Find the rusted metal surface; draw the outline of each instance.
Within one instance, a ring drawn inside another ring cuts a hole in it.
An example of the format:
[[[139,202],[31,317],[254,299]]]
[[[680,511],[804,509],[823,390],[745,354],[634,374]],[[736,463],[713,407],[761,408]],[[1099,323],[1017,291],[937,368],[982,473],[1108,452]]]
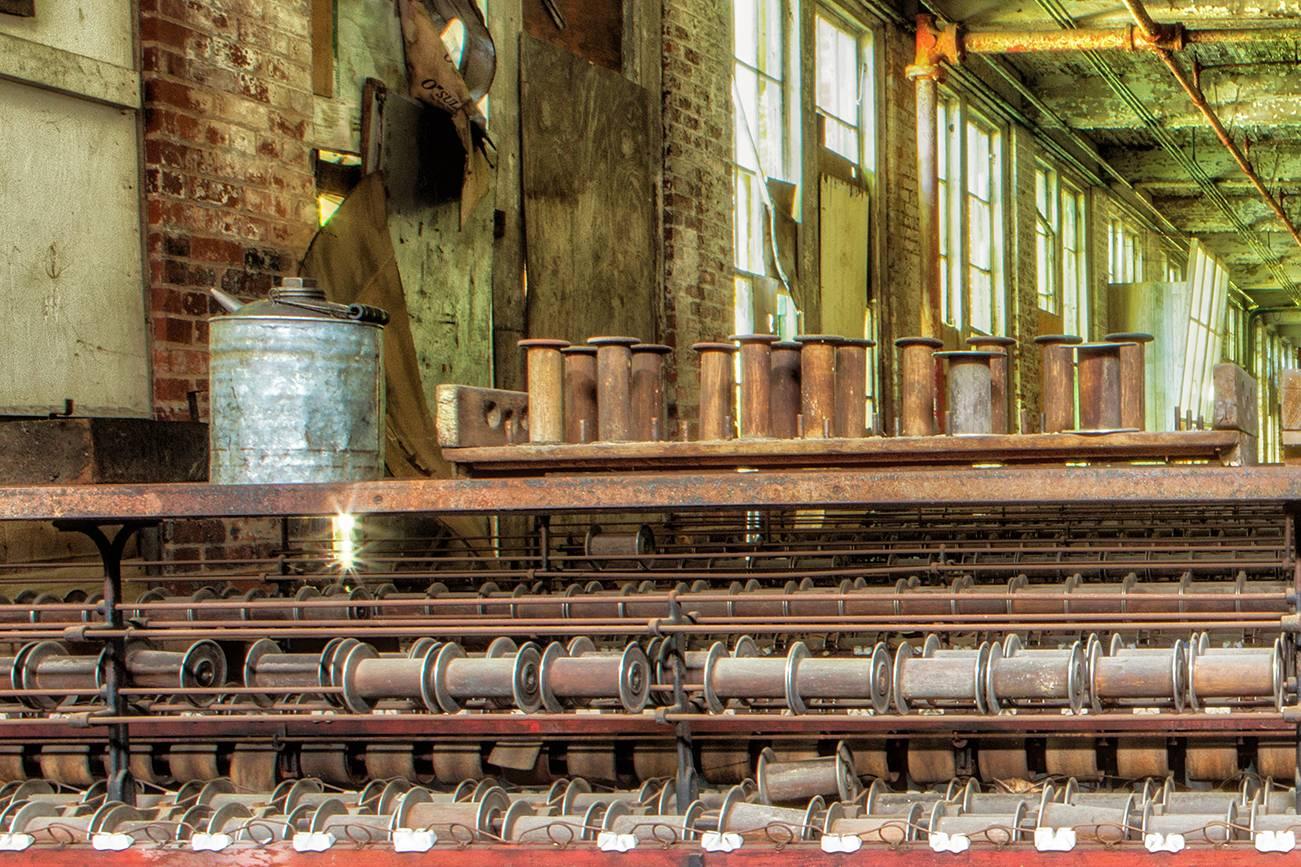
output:
[[[395,852],[389,843],[365,845],[342,843],[325,852],[297,853],[287,841],[266,846],[243,845],[218,853],[139,846],[120,852],[93,852],[94,862],[105,867],[243,867],[255,858],[260,867],[404,867],[412,862],[413,855]],[[644,845],[617,856],[619,863],[635,867],[686,867],[702,863],[711,867],[799,867],[827,863],[829,856],[822,852],[817,842],[786,842],[784,836],[780,852],[772,843],[752,843],[735,852],[702,854],[698,843]],[[553,844],[495,845],[480,842],[462,849],[451,846],[437,850],[438,864],[455,867],[605,867],[613,857],[589,845],[560,847]],[[1010,851],[981,840],[956,860],[970,867],[1004,867],[1013,856],[1017,863],[1031,867],[1059,867],[1081,856],[1077,853],[1039,853],[1029,846]],[[1187,867],[1234,867],[1261,864],[1261,856],[1251,845],[1234,845],[1221,848],[1188,848],[1177,856],[1178,863]],[[914,867],[942,867],[955,863],[955,855],[933,852],[925,843],[913,843],[897,848],[878,844],[869,851],[873,863]],[[1132,867],[1136,859],[1157,861],[1163,856],[1150,856],[1133,845],[1080,844],[1092,867]],[[87,847],[44,846],[27,852],[26,863],[37,857],[42,867],[84,867],[89,856]],[[19,853],[10,857],[14,864],[24,863],[25,856]]]
[[[819,439],[829,437],[834,433],[836,390],[836,359],[837,347],[842,341],[841,337],[829,335],[800,335],[797,339],[801,345],[801,412],[802,434],[805,439]]]
[[[1301,501],[1301,474],[1288,467],[1125,466],[1119,467],[1006,468],[976,467],[945,470],[840,470],[833,472],[698,473],[694,475],[644,475],[632,486],[621,476],[553,476],[543,479],[397,480],[362,483],[267,486],[147,485],[0,488],[0,520],[100,520],[241,516],[327,516],[347,511],[359,514],[477,514],[612,510],[638,511],[715,509],[784,508],[797,501],[810,507],[972,505],[1163,503],[1172,504],[1283,503]],[[1202,432],[1203,436],[1223,436],[1223,432]]]
[[[772,435],[770,408],[771,400],[771,346],[778,339],[773,335],[750,334],[746,335],[734,335],[728,339],[739,343],[740,369],[740,434],[742,438],[766,438]]]
[[[1083,344],[1076,347],[1079,390],[1079,402],[1080,428],[1087,430],[1115,430],[1122,426],[1123,389],[1121,352],[1123,347],[1117,343],[1100,343],[1096,344]]]
[[[1152,734],[1193,737],[1231,733],[1295,736],[1295,725],[1273,711],[1237,711],[1221,714],[1174,713],[1134,714],[1126,711],[1066,716],[1056,712],[991,715],[960,713],[873,716],[839,713],[792,715],[777,711],[714,715],[669,713],[656,716],[644,714],[517,714],[502,712],[453,716],[422,714],[352,714],[340,711],[328,713],[236,713],[220,716],[155,717],[145,715],[121,718],[130,726],[133,741],[304,738],[356,739],[523,736],[572,737],[595,736],[635,737],[650,736],[671,738],[676,721],[690,721],[693,733],[732,739],[739,735],[836,734],[873,733],[898,737],[905,722],[908,736],[943,733],[966,736],[1048,733],[1065,735]],[[0,739],[30,743],[35,741],[101,743],[106,739],[105,727],[113,718],[0,719]]]
[[[1105,335],[1105,341],[1120,343],[1120,426],[1141,431],[1146,430],[1146,345],[1154,339],[1151,334],[1135,332],[1118,332]]]
[[[733,395],[734,385],[733,358],[736,348],[735,344],[720,342],[701,342],[693,345],[692,349],[698,353],[699,375],[699,440],[713,442],[732,439],[734,430]]]
[[[1075,426],[1075,391],[1076,379],[1074,346],[1082,342],[1080,338],[1072,335],[1041,335],[1034,340],[1041,348],[1041,379],[1042,431],[1050,433],[1072,430]]]
[[[1116,28],[1079,28],[1068,30],[990,31],[961,31],[959,38],[962,49],[971,54],[1011,54],[1049,52],[1118,50],[1123,51],[1135,51],[1139,45],[1133,26]]]
[[[834,432],[837,437],[859,438],[866,435],[869,422],[866,412],[866,385],[868,350],[876,345],[874,341],[866,339],[846,339],[837,349],[835,383],[835,415]]]
[[[624,442],[632,439],[631,407],[631,347],[639,342],[636,338],[615,336],[590,337],[588,343],[597,348],[596,392],[597,400],[597,439],[606,442]]]
[[[801,406],[800,344],[794,341],[780,341],[771,345],[770,366],[770,400],[769,411],[772,436],[783,439],[793,439],[799,436],[799,418]]]
[[[784,469],[850,466],[888,466],[896,468],[918,465],[1013,463],[1047,463],[1073,461],[1106,462],[1137,460],[1224,460],[1238,448],[1242,438],[1234,431],[1184,431],[1139,433],[1120,432],[1104,436],[1087,436],[1064,432],[1055,434],[970,436],[961,439],[922,437],[894,437],[780,442],[776,440],[642,444],[594,444],[587,446],[524,446],[444,451],[445,457],[476,475],[504,474],[525,475],[534,473],[669,470],[696,472],[709,468],[742,468]]]
[[[632,347],[631,372],[631,407],[634,438],[641,441],[659,441],[667,438],[663,361],[672,351],[671,347],[661,344],[637,344]]]
[[[596,440],[598,424],[597,401],[597,350],[593,347],[572,346],[562,351],[564,363],[564,393],[565,443],[586,443]]]
[[[935,367],[933,353],[944,345],[938,339],[923,337],[906,337],[895,340],[899,361],[901,404],[900,435],[904,437],[925,437],[934,435],[937,431],[935,419],[936,386]]]

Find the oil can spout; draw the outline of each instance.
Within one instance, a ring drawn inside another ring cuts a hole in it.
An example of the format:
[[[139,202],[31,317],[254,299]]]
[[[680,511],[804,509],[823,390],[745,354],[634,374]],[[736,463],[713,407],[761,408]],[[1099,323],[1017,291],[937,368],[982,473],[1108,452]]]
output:
[[[227,312],[233,313],[238,312],[243,305],[240,301],[227,293],[213,286],[209,291],[218,304],[224,308]]]

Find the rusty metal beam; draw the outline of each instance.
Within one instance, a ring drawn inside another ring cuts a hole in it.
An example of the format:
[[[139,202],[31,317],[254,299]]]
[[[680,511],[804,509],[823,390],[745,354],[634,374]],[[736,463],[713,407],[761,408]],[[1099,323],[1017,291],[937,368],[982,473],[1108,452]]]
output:
[[[747,841],[743,848],[730,853],[703,853],[697,844],[647,845],[613,856],[586,842],[568,845],[441,845],[426,857],[444,867],[605,867],[612,863],[634,867],[764,867],[834,863],[815,842],[771,842],[760,837]],[[138,845],[123,851],[92,851],[86,846],[38,846],[6,859],[13,864],[40,864],[44,867],[84,867],[89,859],[98,867],[242,867],[253,862],[263,867],[404,867],[427,859],[394,851],[390,842],[362,844],[343,839],[326,852],[296,853],[289,842],[268,845],[238,844],[221,852],[196,852],[186,849]],[[1056,867],[1072,857],[1087,857],[1091,867],[1131,867],[1150,858],[1133,844],[1105,845],[1081,842],[1075,855],[1037,852],[1031,844],[995,845],[980,838],[960,858],[931,850],[925,842],[915,842],[895,848],[879,844],[866,844],[858,855],[844,857],[845,863],[870,862],[888,867],[948,867],[958,862],[966,867],[1005,867],[1009,862],[1034,867]],[[1190,839],[1190,846],[1178,858],[1189,867],[1257,867],[1263,858],[1250,844],[1212,846]],[[1154,863],[1167,863],[1163,856],[1155,856]]]
[[[860,470],[674,474],[557,476],[522,479],[437,480],[391,480],[361,483],[260,486],[228,486],[196,484],[0,487],[0,520],[43,521],[65,519],[108,521],[162,518],[327,516],[347,512],[357,514],[531,514],[597,511],[661,512],[718,509],[856,508],[988,505],[1101,504],[1232,504],[1301,502],[1301,473],[1290,467],[1125,466],[1032,468],[968,467],[933,470]]]
[[[660,715],[613,713],[589,714],[533,714],[491,713],[467,715],[309,713],[260,713],[175,717],[152,716],[7,719],[0,720],[0,740],[13,739],[26,743],[63,739],[105,743],[104,725],[119,718],[129,726],[133,741],[169,741],[266,738],[309,739],[362,739],[527,736],[570,738],[672,736],[675,722],[690,722],[693,733],[716,736],[801,734],[886,733],[899,737],[923,733],[974,735],[1014,732],[1095,735],[1159,732],[1173,735],[1295,733],[1295,725],[1273,711],[1239,711],[1223,714],[1187,713],[1136,714],[1116,712],[1069,715],[1051,712],[1008,715],[956,713],[870,716],[846,713],[812,713],[797,715],[776,711],[734,714],[666,713]]]

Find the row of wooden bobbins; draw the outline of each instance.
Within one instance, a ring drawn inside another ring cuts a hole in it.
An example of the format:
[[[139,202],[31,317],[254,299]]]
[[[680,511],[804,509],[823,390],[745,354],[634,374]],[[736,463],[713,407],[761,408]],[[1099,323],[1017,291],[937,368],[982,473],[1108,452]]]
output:
[[[1015,340],[997,336],[970,337],[971,350],[943,352],[941,340],[925,337],[906,337],[895,340],[900,352],[901,436],[1006,434],[1012,432],[1009,414],[1010,367]],[[1079,428],[1087,431],[1146,430],[1146,346],[1153,336],[1139,333],[1115,333],[1106,336],[1106,342],[1085,344],[1080,338],[1068,335],[1046,335],[1035,338],[1041,353],[1042,432],[1053,433],[1077,430],[1076,395],[1078,382]],[[938,367],[947,362],[947,372]]]
[[[822,335],[803,335],[792,341],[781,341],[774,335],[733,335],[728,342],[703,342],[692,345],[699,358],[700,406],[698,439],[706,441],[731,439],[738,433],[743,438],[862,437],[869,431],[866,404],[868,352],[875,341]],[[560,340],[532,339],[519,342],[526,352],[529,405],[529,439],[532,443],[657,441],[667,439],[663,360],[672,348],[624,337],[599,337],[588,340],[589,346],[572,346]],[[740,378],[740,415],[734,410],[735,357],[739,351]]]

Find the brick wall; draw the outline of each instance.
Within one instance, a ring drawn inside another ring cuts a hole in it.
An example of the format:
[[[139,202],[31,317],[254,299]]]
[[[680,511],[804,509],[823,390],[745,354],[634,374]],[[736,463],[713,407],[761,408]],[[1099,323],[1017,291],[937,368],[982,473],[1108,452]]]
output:
[[[914,40],[912,35],[895,28],[888,28],[884,34],[882,82],[884,91],[881,115],[885,128],[878,191],[882,198],[881,217],[876,231],[882,233],[883,266],[880,270],[879,298],[883,397],[883,411],[888,430],[894,430],[891,422],[898,379],[898,355],[893,345],[894,339],[922,334],[921,260],[920,255],[915,86],[905,75],[905,68],[914,59]]]
[[[307,137],[312,113],[308,0],[140,0],[142,65],[145,94],[145,178],[155,415],[168,420],[189,417],[187,394],[198,391],[206,408],[207,372],[207,317],[215,310],[206,291],[214,286],[247,298],[266,291],[277,275],[294,273],[314,227],[314,185]]]
[[[733,329],[732,240],[733,189],[730,162],[732,154],[731,88],[732,36],[730,0],[664,0],[662,24],[663,36],[664,246],[665,272],[662,335],[676,350],[669,370],[671,418],[695,419],[698,400],[697,369],[691,343],[726,337]]]
[[[1041,388],[1040,349],[1033,341],[1040,331],[1042,314],[1039,309],[1036,234],[1037,209],[1035,183],[1036,158],[1039,154],[1039,148],[1030,132],[1014,125],[1011,129],[1013,146],[1004,152],[1011,165],[1007,201],[1010,232],[1006,277],[1009,289],[1008,335],[1017,339],[1016,362],[1013,366],[1014,394],[1010,418],[1013,431],[1021,430],[1022,421],[1028,424],[1027,432],[1038,431]],[[1059,331],[1063,327],[1058,323],[1053,329]]]

